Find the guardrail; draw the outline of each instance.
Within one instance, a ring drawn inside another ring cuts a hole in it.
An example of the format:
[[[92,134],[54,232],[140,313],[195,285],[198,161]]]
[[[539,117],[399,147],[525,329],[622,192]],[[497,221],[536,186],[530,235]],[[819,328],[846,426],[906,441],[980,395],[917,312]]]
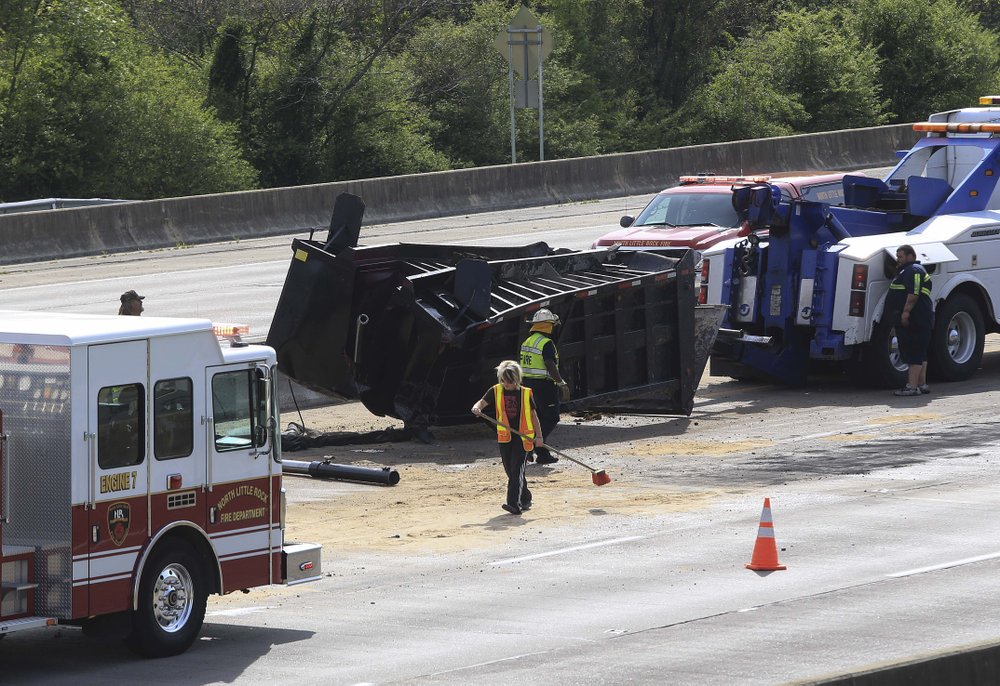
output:
[[[0,216],[0,264],[6,264],[298,233],[328,226],[336,195],[346,191],[363,197],[367,205],[366,218],[373,224],[652,193],[674,183],[681,174],[709,171],[722,174],[773,172],[777,170],[832,170],[885,165],[895,160],[895,149],[910,148],[917,136],[908,124],[648,151],[281,188],[133,202],[113,205]]]

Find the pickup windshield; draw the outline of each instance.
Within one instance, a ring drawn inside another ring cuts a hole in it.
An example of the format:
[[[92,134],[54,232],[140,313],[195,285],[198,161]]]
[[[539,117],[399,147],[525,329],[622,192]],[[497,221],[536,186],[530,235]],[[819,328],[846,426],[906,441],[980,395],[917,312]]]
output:
[[[713,225],[723,227],[734,227],[739,225],[739,219],[733,207],[730,193],[702,193],[682,193],[660,194],[655,197],[638,216],[633,226],[700,226]]]

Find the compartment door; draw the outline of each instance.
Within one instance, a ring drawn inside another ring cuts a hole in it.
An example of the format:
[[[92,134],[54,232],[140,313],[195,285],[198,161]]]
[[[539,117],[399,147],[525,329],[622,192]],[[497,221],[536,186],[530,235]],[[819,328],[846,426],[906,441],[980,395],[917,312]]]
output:
[[[148,503],[149,408],[148,395],[148,342],[141,340],[90,346],[88,352],[88,429],[89,452],[87,508],[89,512],[89,592],[90,614],[98,614],[126,609],[134,566],[142,546],[147,539]]]

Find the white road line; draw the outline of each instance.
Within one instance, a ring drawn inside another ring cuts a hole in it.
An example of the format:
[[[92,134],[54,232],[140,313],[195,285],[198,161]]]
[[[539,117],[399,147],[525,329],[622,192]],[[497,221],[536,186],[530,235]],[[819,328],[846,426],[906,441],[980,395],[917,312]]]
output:
[[[272,608],[272,606],[251,606],[253,607],[238,608],[223,610],[211,611],[206,613],[206,617],[233,617],[249,615],[265,611]]]
[[[889,490],[885,495],[891,495],[897,499],[927,502],[938,502],[942,503],[980,506],[987,503],[963,500],[936,498],[929,498],[909,496],[900,496]]]
[[[530,555],[491,562],[490,564],[496,566],[510,564],[573,552],[588,549],[644,539],[649,536],[631,536],[592,543]]]
[[[1000,558],[1000,552],[996,552],[989,554],[973,557],[942,563],[937,565],[903,571],[885,575],[890,578],[897,578],[950,568],[978,562],[983,561]]]

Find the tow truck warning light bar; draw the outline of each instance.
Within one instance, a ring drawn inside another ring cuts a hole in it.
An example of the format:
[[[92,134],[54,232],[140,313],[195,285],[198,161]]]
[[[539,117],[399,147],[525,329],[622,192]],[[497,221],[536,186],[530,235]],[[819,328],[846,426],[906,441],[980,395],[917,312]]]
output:
[[[959,123],[955,122],[949,123],[923,122],[913,124],[913,130],[918,132],[941,133],[1000,133],[1000,124],[994,123]]]
[[[742,182],[761,183],[765,183],[770,181],[772,177],[768,175],[748,176],[725,176],[709,174],[679,176],[679,182],[683,184],[696,183],[738,183]]]

